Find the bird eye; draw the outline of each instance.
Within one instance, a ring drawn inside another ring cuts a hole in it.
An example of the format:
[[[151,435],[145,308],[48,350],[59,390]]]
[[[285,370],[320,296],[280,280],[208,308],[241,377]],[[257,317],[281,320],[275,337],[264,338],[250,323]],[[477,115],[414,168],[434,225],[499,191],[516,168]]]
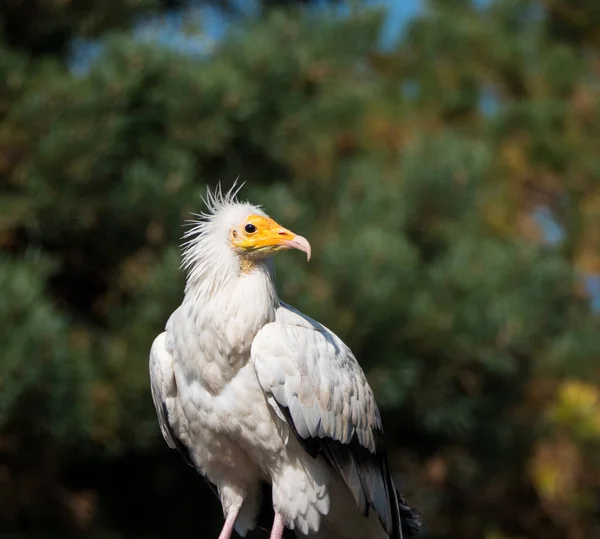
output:
[[[257,229],[256,226],[250,223],[249,223],[245,225],[245,231],[250,234],[254,233]]]

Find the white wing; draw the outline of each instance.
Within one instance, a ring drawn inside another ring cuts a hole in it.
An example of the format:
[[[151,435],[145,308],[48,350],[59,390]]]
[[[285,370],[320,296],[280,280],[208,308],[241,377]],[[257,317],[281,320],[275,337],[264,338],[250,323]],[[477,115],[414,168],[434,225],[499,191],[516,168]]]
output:
[[[372,391],[361,368],[349,348],[331,331],[283,302],[277,313],[275,322],[266,325],[258,333],[254,340],[251,353],[259,382],[270,404],[281,418],[288,423],[302,446],[313,458],[323,455],[342,478],[352,493],[359,508],[366,517],[372,507],[391,538],[402,538],[400,516],[407,517],[405,524],[410,528],[412,513],[398,497],[390,475],[383,445],[383,434],[380,416]]]
[[[160,428],[164,438],[169,447],[178,450],[189,465],[193,466],[188,449],[182,443],[175,433],[169,419],[169,414],[175,414],[177,394],[177,388],[173,368],[173,358],[166,348],[166,332],[162,332],[154,341],[151,348],[149,362],[149,371],[152,397],[156,411]]]

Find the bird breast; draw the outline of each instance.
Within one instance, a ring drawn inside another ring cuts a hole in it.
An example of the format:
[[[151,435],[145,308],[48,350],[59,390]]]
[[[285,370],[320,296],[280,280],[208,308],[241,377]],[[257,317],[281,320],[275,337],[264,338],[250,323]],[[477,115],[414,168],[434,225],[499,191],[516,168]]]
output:
[[[227,290],[209,298],[198,298],[193,293],[187,294],[181,306],[172,316],[167,326],[167,331],[172,337],[174,361],[182,368],[188,383],[199,382],[206,390],[215,395],[219,395],[249,361],[252,342],[258,331],[266,324],[274,320],[277,300],[268,275],[261,272],[242,276],[230,284]]]
[[[219,317],[208,317],[208,309],[198,313],[184,304],[170,323],[170,344],[174,360],[174,370],[182,413],[185,418],[186,434],[193,448],[193,459],[216,482],[227,468],[229,474],[238,475],[251,472],[254,467],[246,460],[249,455],[257,466],[265,471],[276,462],[285,445],[257,379],[254,367],[250,361],[250,347],[256,333],[268,320],[257,320],[238,311],[237,324],[224,324]],[[193,329],[184,327],[194,323]]]

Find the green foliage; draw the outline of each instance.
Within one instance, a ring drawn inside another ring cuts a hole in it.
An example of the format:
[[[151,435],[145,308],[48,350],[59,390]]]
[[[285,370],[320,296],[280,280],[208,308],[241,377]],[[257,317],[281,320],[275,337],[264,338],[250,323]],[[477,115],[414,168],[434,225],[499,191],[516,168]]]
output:
[[[98,35],[107,30],[127,28],[137,16],[154,12],[160,8],[178,4],[178,0],[105,0],[99,4],[85,0],[50,1],[40,0],[3,1],[0,5],[0,33],[11,46],[36,56],[64,54],[70,45],[73,38]]]
[[[367,10],[343,19],[280,11],[244,24],[207,57],[186,56],[157,44],[139,43],[126,32],[106,34],[104,52],[84,76],[68,72],[60,46],[41,59],[35,47],[6,40],[0,51],[0,328],[0,458],[0,493],[18,493],[0,497],[0,528],[21,534],[170,537],[193,531],[200,521],[216,535],[221,516],[214,500],[206,503],[201,481],[164,447],[148,389],[147,356],[152,341],[181,300],[183,285],[178,246],[190,213],[200,211],[203,187],[240,178],[248,183],[241,195],[261,204],[279,222],[311,239],[314,255],[309,265],[290,253],[276,258],[281,296],[334,330],[351,346],[368,373],[382,408],[392,459],[412,502],[426,513],[428,538],[594,537],[597,532],[597,501],[600,494],[600,376],[598,369],[600,321],[582,291],[580,273],[600,271],[600,199],[597,114],[600,98],[591,35],[574,36],[571,18],[569,39],[555,34],[557,10],[535,14],[533,1],[498,0],[483,10],[465,2],[434,2],[391,52],[376,50],[381,14]],[[38,34],[66,25],[68,37],[124,27],[131,18],[109,19],[98,13],[95,26],[70,3],[59,3]],[[561,244],[548,246],[533,215],[542,204],[551,209],[566,233]],[[157,3],[121,3],[130,16]],[[493,107],[482,111],[481,100],[492,97]]]
[[[68,322],[53,306],[45,293],[44,289],[51,266],[34,254],[27,254],[21,261],[3,257],[0,267],[0,284],[4,292],[0,306],[0,315],[5,322],[2,326],[3,358],[0,365],[2,386],[0,405],[0,418],[3,429],[18,428],[17,422],[27,422],[32,433],[47,437],[56,437],[68,443],[75,436],[81,436],[80,431],[86,420],[86,407],[82,400],[81,390],[86,378],[82,363],[69,354]],[[72,417],[64,417],[64,409],[74,405]]]

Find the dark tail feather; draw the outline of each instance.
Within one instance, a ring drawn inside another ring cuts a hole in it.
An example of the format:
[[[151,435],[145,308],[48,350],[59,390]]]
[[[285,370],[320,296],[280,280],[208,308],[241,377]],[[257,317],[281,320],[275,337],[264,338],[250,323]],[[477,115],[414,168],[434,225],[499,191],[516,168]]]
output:
[[[421,513],[415,509],[411,508],[397,489],[396,493],[398,501],[398,507],[400,515],[401,526],[402,532],[404,537],[414,537],[419,533],[422,527],[423,521]]]

